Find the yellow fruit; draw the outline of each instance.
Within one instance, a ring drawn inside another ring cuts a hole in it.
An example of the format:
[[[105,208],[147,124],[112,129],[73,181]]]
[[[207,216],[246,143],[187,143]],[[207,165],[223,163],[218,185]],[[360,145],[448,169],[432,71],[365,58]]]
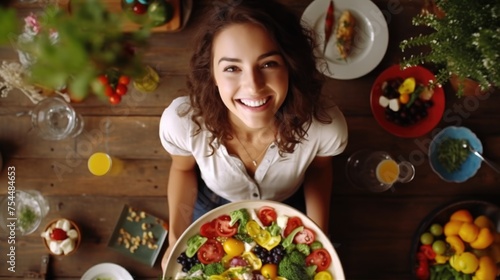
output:
[[[481,228],[487,227],[491,229],[495,228],[494,227],[494,225],[490,218],[484,215],[480,215],[474,219],[474,224]]]
[[[495,237],[494,236],[489,227],[483,227],[482,229],[481,227],[477,236],[476,240],[475,240],[469,244],[472,248],[477,249],[484,249],[491,245],[493,242]]]
[[[498,270],[496,264],[492,258],[488,256],[483,256],[479,258],[479,265],[474,275],[474,278],[478,280],[492,280],[496,279],[497,271]]]
[[[450,221],[446,223],[443,229],[445,236],[459,235],[458,234],[459,230],[463,223],[462,221]]]
[[[445,256],[437,254],[434,259],[437,264],[442,264],[446,263],[449,259],[450,258],[449,256]]]
[[[461,238],[456,235],[450,235],[452,236],[447,236],[445,240],[450,246],[455,253],[456,254],[458,255],[464,252],[465,248],[465,246]]]
[[[469,243],[475,241],[479,233],[479,227],[476,225],[472,223],[468,222],[464,222],[460,228],[458,234],[461,239],[465,242]]]
[[[473,221],[473,217],[471,213],[467,210],[466,209],[462,209],[454,212],[450,217],[450,221],[459,221],[472,223]]]
[[[245,246],[243,242],[237,239],[233,238],[228,238],[227,240],[223,242],[223,248],[227,255],[228,255],[232,257],[240,256],[245,250]]]
[[[458,271],[460,271],[460,269],[458,265],[458,260],[461,254],[454,254],[456,255],[452,255],[449,260],[449,263],[451,267]]]
[[[470,274],[474,273],[477,269],[479,265],[479,261],[478,259],[473,253],[469,252],[465,252],[460,255],[456,261],[456,266],[460,269],[458,270],[466,274]]]
[[[415,78],[411,77],[407,78],[406,78],[400,86],[399,85],[398,92],[402,95],[406,95],[414,92],[416,85],[416,83]]]
[[[274,279],[278,276],[277,275],[278,268],[276,264],[266,264],[262,266],[261,270],[261,274],[267,279]]]
[[[322,272],[318,272],[314,277],[314,280],[333,280],[333,276],[327,271],[320,271]]]

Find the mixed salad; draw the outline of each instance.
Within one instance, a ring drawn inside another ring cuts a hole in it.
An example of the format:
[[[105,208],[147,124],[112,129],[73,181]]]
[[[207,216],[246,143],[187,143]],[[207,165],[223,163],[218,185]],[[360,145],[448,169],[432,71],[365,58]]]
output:
[[[316,233],[304,225],[300,217],[294,216],[279,216],[274,208],[267,206],[263,206],[258,209],[250,209],[242,208],[220,216],[201,225],[199,232],[188,239],[186,250],[177,257],[177,261],[182,267],[182,271],[173,277],[166,279],[205,280],[224,280],[228,279],[263,280],[267,279],[282,280],[326,280],[333,279],[331,268],[332,258],[330,254],[316,238]]]

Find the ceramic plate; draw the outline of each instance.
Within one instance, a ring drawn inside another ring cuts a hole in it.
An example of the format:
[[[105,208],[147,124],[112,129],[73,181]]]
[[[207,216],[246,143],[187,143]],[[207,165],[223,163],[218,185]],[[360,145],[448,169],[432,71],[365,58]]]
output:
[[[96,280],[100,279],[113,280],[133,280],[132,275],[124,268],[116,264],[110,263],[101,263],[103,264],[98,264],[92,267],[88,270],[85,273],[80,280]]]
[[[274,208],[279,216],[284,215],[291,217],[296,216],[302,220],[304,226],[316,233],[316,240],[320,241],[325,249],[330,253],[332,260],[329,270],[333,276],[334,279],[345,279],[343,269],[337,254],[333,246],[327,237],[322,232],[316,224],[301,212],[287,205],[278,202],[262,200],[249,200],[231,203],[230,203],[217,208],[205,214],[196,221],[183,233],[174,246],[168,259],[164,279],[175,279],[176,274],[182,271],[182,266],[175,261],[179,255],[186,250],[187,240],[199,232],[202,225],[224,214],[228,214],[232,211],[244,208],[250,211],[256,210],[263,206],[269,206]]]
[[[326,47],[324,55],[326,62],[327,70],[322,63],[317,66],[325,75],[335,79],[346,80],[358,78],[368,73],[378,65],[386,53],[389,37],[387,24],[383,15],[379,8],[372,1],[354,0],[334,0],[334,10],[335,26]],[[335,29],[341,14],[345,10],[350,10],[356,20],[355,34],[352,52],[349,56],[346,61],[341,58],[336,47]],[[325,38],[324,29],[326,14],[330,0],[315,0],[306,8],[302,16],[303,22],[316,31],[318,38],[318,43],[321,48],[318,52],[322,52]]]
[[[108,244],[108,246],[123,254],[152,267],[156,260],[168,233],[168,226],[164,221],[141,210],[125,205],[122,211]],[[132,237],[140,236],[140,243],[134,251],[132,248],[134,241]],[[128,241],[128,249],[126,244]]]
[[[429,227],[434,223],[438,223],[444,226],[444,224],[448,221],[450,216],[456,211],[462,209],[468,209],[474,218],[480,215],[485,215],[493,221],[495,227],[498,231],[500,227],[500,208],[493,203],[481,200],[460,200],[438,207],[426,216],[419,226],[413,237],[410,259],[410,267],[415,268],[417,262],[416,255],[420,246],[420,237],[424,232],[428,231]],[[416,271],[413,269],[412,273],[417,280]]]
[[[462,165],[460,169],[454,172],[450,173],[439,163],[437,151],[440,143],[447,138],[460,139],[464,139],[468,141],[470,145],[480,153],[482,153],[483,149],[481,141],[477,137],[470,129],[464,127],[450,126],[440,131],[433,139],[429,147],[429,159],[432,170],[441,177],[445,181],[458,183],[463,182],[475,175],[480,167],[482,162],[480,158],[471,153],[469,155],[466,160]]]
[[[425,68],[420,66],[410,67],[403,70],[400,69],[400,65],[393,65],[385,70],[378,76],[373,85],[371,90],[370,101],[371,109],[375,119],[384,129],[395,136],[407,138],[419,137],[429,132],[440,122],[444,112],[445,104],[445,96],[442,87],[435,87],[432,99],[434,105],[428,109],[428,116],[425,118],[412,125],[406,126],[401,126],[387,120],[385,116],[385,108],[379,105],[379,99],[382,94],[382,85],[385,81],[399,77],[404,79],[410,77],[414,77],[418,83],[428,85],[430,80],[434,81],[436,80],[434,74]]]

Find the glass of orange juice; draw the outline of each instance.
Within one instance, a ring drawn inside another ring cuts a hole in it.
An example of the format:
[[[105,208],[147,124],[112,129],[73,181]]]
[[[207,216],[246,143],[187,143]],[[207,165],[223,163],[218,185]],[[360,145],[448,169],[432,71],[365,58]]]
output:
[[[113,175],[118,175],[122,171],[123,167],[123,161],[115,157],[103,152],[96,152],[89,157],[88,162],[88,168],[91,173],[96,176]]]
[[[348,179],[351,184],[360,189],[368,190],[372,192],[382,192],[388,190],[396,183],[404,183],[409,182],[414,178],[415,172],[415,168],[410,162],[406,161],[397,162],[390,154],[384,151],[361,150],[354,153],[348,158],[346,166],[346,174]]]

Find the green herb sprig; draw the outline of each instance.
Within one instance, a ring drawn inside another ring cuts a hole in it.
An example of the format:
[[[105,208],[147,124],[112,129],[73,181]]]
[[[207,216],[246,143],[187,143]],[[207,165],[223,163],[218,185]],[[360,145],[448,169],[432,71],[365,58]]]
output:
[[[32,208],[28,207],[24,207],[20,209],[19,222],[19,227],[23,230],[29,230],[30,227],[32,227],[38,217],[36,213]]]

